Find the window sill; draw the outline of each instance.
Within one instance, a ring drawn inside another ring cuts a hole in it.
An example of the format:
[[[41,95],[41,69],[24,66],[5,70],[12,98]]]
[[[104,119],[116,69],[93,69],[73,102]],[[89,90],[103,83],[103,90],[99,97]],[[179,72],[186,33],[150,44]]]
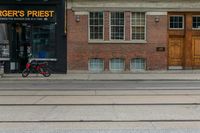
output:
[[[192,30],[199,31],[200,29],[200,28],[192,28]]]
[[[110,44],[108,43],[117,44],[122,44],[120,43],[129,44],[145,44],[148,42],[145,40],[143,40],[139,41],[141,40],[133,41],[123,41],[125,40],[121,41],[122,40],[115,41],[111,40],[113,41],[102,41],[104,40],[100,41],[95,40],[93,41],[94,40],[89,40],[88,43],[91,44],[95,44],[93,43],[98,44]]]
[[[176,30],[180,30],[180,31],[185,29],[183,28],[169,28],[169,30],[175,31]]]

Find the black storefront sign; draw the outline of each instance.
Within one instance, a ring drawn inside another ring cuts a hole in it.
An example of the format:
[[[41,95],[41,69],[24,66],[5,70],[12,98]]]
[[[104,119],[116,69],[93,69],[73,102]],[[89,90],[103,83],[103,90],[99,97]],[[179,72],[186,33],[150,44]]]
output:
[[[10,6],[0,6],[0,22],[3,23],[18,21],[23,22],[46,22],[51,23],[56,22],[56,11],[54,6],[36,6],[28,5],[24,7]]]

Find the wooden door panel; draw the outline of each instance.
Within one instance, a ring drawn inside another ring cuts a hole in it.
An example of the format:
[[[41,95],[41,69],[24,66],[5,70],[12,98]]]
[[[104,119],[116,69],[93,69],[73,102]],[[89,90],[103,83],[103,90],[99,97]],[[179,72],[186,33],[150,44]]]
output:
[[[183,38],[169,38],[169,45],[168,50],[169,48],[168,54],[169,66],[182,66],[183,60],[183,42],[184,42]]]
[[[200,37],[193,37],[192,40],[192,59],[193,67],[200,67]]]

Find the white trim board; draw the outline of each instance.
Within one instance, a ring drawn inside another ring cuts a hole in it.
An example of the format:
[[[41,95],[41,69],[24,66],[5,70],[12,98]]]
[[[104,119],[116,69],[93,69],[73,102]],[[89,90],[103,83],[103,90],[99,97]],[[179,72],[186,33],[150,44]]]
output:
[[[154,16],[161,15],[167,16],[167,14],[169,13],[165,12],[147,12],[146,15],[149,15],[153,16],[156,15]]]
[[[80,11],[78,12],[73,13],[76,15],[89,15],[89,12],[83,11],[82,12]]]
[[[184,68],[181,66],[168,66],[168,69],[171,70],[182,70]]]

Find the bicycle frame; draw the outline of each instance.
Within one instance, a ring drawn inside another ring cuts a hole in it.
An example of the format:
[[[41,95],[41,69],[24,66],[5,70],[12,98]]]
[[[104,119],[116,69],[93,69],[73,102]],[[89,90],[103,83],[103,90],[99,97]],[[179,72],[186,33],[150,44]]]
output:
[[[40,62],[43,60],[38,60],[34,58],[31,59],[30,58],[27,64],[26,63],[26,68],[24,69],[22,73],[22,77],[27,77],[30,73],[34,72],[32,73],[37,73],[41,74],[45,77],[49,77],[51,74],[50,70],[48,66],[48,62]]]
[[[46,67],[47,67],[48,64],[46,63],[48,62],[38,63],[37,60],[35,64],[33,64],[33,62],[34,60],[30,61],[26,64],[26,69],[31,70],[29,71],[36,72],[42,74],[46,74],[46,72],[39,71],[41,70],[41,68]]]

